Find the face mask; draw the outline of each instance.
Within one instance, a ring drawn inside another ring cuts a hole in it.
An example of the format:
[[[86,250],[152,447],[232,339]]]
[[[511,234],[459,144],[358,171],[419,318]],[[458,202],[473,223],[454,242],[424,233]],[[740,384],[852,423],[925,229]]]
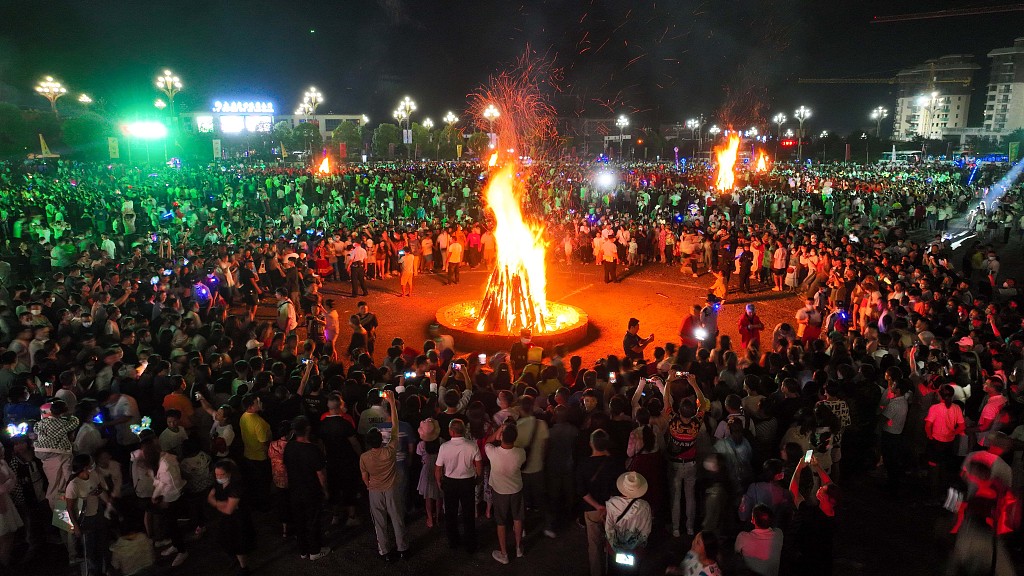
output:
[[[219,485],[224,486],[226,486],[229,482],[230,478],[217,478],[216,481]]]
[[[33,316],[37,316],[41,314],[41,310],[34,309],[30,311]]]
[[[83,322],[82,325],[85,328],[91,327],[92,323],[93,322]]]

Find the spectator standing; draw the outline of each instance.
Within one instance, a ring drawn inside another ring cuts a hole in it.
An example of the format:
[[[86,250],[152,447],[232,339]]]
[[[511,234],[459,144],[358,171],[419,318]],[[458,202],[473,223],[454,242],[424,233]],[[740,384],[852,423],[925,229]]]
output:
[[[388,529],[388,520],[392,524],[394,535],[394,545],[400,559],[406,559],[409,547],[406,532],[402,499],[397,492],[399,484],[397,477],[399,470],[397,462],[397,453],[399,446],[399,434],[392,434],[386,445],[383,440],[383,434],[379,428],[372,428],[366,435],[367,450],[359,457],[359,467],[363,481],[369,492],[369,504],[377,540],[379,557],[388,562],[393,559],[392,536]],[[398,422],[397,401],[392,391],[383,391],[383,398],[389,409],[392,422]]]
[[[590,433],[590,456],[581,463],[576,472],[577,493],[581,496],[587,536],[589,569],[591,576],[602,576],[606,573],[605,534],[606,502],[613,496],[617,495],[616,483],[619,476],[624,472],[623,463],[609,454],[610,438],[604,429],[597,429]]]
[[[506,421],[495,431],[490,440],[498,440],[484,444],[484,449],[490,465],[489,481],[493,494],[493,513],[496,524],[499,549],[492,552],[492,557],[501,564],[509,564],[507,544],[507,525],[511,520],[516,547],[516,558],[522,558],[524,554],[522,542],[523,524],[525,517],[525,501],[523,491],[524,486],[522,469],[527,459],[524,449],[515,445],[519,435],[516,422]]]
[[[464,542],[468,552],[475,553],[477,545],[475,518],[475,479],[483,474],[481,456],[475,441],[466,437],[466,424],[460,419],[451,419],[448,425],[450,440],[441,445],[435,468],[435,476],[443,492],[447,535],[449,548],[457,548]],[[461,536],[459,529],[460,517],[463,529]],[[457,245],[457,240],[449,248],[449,256],[452,252],[451,247]]]
[[[325,458],[320,448],[309,440],[311,431],[309,421],[302,415],[292,421],[292,439],[285,445],[283,457],[287,478],[288,494],[290,502],[289,519],[297,540],[300,558],[316,561],[330,553],[330,548],[321,545],[321,515],[327,495],[327,484]]]

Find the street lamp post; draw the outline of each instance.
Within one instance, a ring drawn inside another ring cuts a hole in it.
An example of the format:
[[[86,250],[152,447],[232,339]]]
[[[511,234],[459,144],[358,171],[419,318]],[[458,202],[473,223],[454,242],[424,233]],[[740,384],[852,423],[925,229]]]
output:
[[[410,97],[406,96],[399,104],[397,109],[393,113],[393,117],[399,121],[400,128],[404,124],[409,136],[408,142],[405,142],[405,133],[403,130],[403,143],[408,145],[408,157],[412,158],[412,149],[411,116],[412,112],[416,110],[416,104]]]
[[[777,124],[777,138],[781,140],[782,134],[782,127],[787,120],[787,116],[783,113],[778,113],[773,117],[772,121]]]
[[[802,146],[804,133],[803,128],[805,120],[811,116],[811,110],[805,106],[801,106],[794,112],[794,118],[799,122],[798,158],[798,162],[802,161]]]
[[[458,124],[459,119],[452,111],[448,111],[443,119],[447,126],[447,139],[449,144],[451,144],[451,137],[455,124]]]
[[[67,91],[65,87],[51,76],[47,76],[36,85],[35,90],[38,94],[47,99],[50,103],[52,112],[57,116],[56,102],[59,98],[65,95]]]
[[[619,129],[619,151],[620,161],[622,157],[624,148],[623,145],[623,132],[625,128],[629,125],[629,119],[624,115],[620,115],[616,121],[616,125]]]
[[[819,136],[820,141],[821,139],[822,149],[822,163],[824,163],[826,159],[826,145],[825,141],[828,137],[830,133],[826,130],[823,130]]]
[[[314,87],[312,86],[304,93],[303,102],[308,103],[310,108],[310,115],[315,115],[318,106],[323,103],[324,99],[322,94]]]
[[[183,85],[179,77],[173,74],[169,69],[165,69],[162,75],[157,77],[156,82],[156,87],[165,94],[169,102],[169,109],[175,129],[178,124],[178,119],[175,114],[174,97],[183,89]]]
[[[488,121],[489,125],[488,129],[489,143],[490,148],[495,148],[497,144],[497,139],[493,129],[494,120],[500,117],[500,111],[492,104],[488,104],[483,113],[483,117]]]
[[[433,135],[431,131],[434,125],[433,121],[428,117],[423,120],[422,125],[428,132],[428,141],[433,143]],[[439,157],[439,150],[440,142],[438,142],[436,155]]]
[[[939,100],[938,93],[934,91],[927,95],[922,95],[917,98],[916,103],[920,109],[919,132],[923,138],[928,139],[929,135],[928,125],[931,120],[931,110]]]
[[[888,115],[888,111],[885,107],[879,106],[874,109],[871,113],[870,118],[876,121],[876,138],[881,138],[880,129],[881,123]]]
[[[89,95],[83,93],[79,96],[78,101],[80,103],[86,105],[90,104],[94,101],[93,100]]]
[[[691,129],[691,137],[695,142],[694,153],[694,157],[696,157],[700,149],[700,143],[697,138],[697,133],[700,128],[700,121],[692,118],[687,120],[685,124],[686,128]]]

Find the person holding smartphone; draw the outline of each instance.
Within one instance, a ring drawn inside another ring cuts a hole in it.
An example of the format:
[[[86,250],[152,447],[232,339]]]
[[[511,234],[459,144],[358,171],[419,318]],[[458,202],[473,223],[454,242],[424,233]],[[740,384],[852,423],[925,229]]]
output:
[[[627,332],[624,337],[623,344],[623,349],[626,357],[635,360],[644,360],[644,349],[654,341],[654,333],[650,334],[647,338],[639,338],[640,323],[639,319],[634,318],[630,318],[627,327]]]
[[[789,485],[797,510],[798,519],[796,523],[798,527],[797,539],[801,552],[800,564],[798,573],[805,575],[832,575],[833,544],[835,528],[835,513],[838,496],[838,491],[825,470],[821,467],[812,451],[808,450],[804,457],[798,463]],[[809,467],[818,477],[819,486],[815,492],[816,505],[807,499],[813,482],[805,489],[801,489],[801,477],[804,470]]]

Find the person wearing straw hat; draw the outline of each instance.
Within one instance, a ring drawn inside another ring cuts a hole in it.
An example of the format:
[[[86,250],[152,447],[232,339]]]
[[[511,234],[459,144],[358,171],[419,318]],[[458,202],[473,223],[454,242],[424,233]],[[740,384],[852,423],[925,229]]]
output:
[[[606,503],[605,532],[608,543],[613,551],[631,551],[645,547],[652,528],[652,513],[649,503],[642,499],[648,489],[648,482],[641,473],[629,471],[622,474],[617,478],[616,487],[620,495],[611,497]]]
[[[416,450],[422,461],[422,467],[417,486],[417,491],[425,500],[427,520],[427,528],[433,527],[436,518],[440,516],[443,495],[434,475],[434,468],[440,446],[440,427],[436,419],[428,418],[421,421],[418,430],[419,441]]]

